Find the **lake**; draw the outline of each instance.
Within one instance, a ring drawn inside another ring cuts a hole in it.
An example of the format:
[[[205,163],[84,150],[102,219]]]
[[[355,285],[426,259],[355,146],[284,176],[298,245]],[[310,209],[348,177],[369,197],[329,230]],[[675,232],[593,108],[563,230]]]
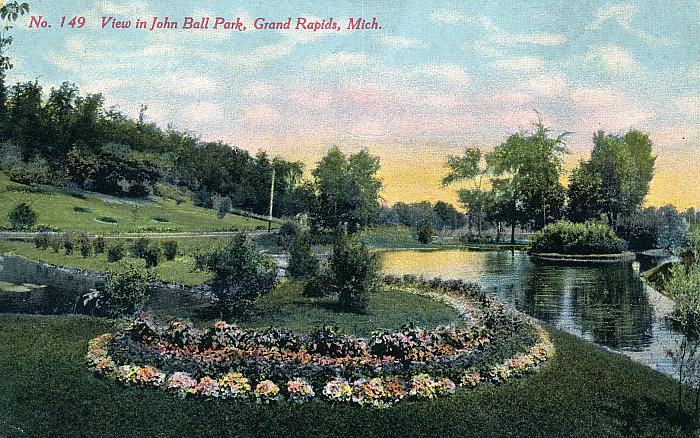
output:
[[[611,263],[592,265],[558,265],[533,263],[525,252],[520,251],[412,250],[382,251],[381,256],[385,272],[396,275],[410,273],[428,278],[437,277],[470,281],[480,284],[502,301],[552,326],[583,338],[598,345],[626,355],[634,360],[670,375],[675,375],[674,365],[665,351],[674,349],[679,336],[667,327],[666,316],[673,310],[673,302],[640,280],[637,263]]]

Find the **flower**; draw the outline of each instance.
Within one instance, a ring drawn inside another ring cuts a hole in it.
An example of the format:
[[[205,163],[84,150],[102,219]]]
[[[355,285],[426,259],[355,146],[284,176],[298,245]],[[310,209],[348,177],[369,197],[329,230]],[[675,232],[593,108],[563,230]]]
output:
[[[219,386],[223,394],[236,398],[246,397],[251,392],[251,386],[248,379],[238,372],[230,372],[219,378]]]
[[[405,396],[405,391],[404,386],[400,379],[392,376],[385,379],[384,386],[385,396],[392,401],[397,401],[401,399]]]
[[[456,386],[454,382],[450,379],[446,377],[442,377],[435,382],[436,389],[439,394],[450,394],[455,392]]]
[[[324,395],[331,400],[338,401],[349,401],[352,399],[353,391],[351,386],[345,379],[336,378],[326,383],[324,387],[323,392]]]
[[[273,382],[269,380],[263,380],[256,385],[255,391],[255,395],[259,401],[263,401],[268,402],[272,400],[277,399],[279,394],[279,387]]]
[[[301,402],[307,401],[307,400],[312,398],[315,394],[313,389],[310,384],[303,380],[299,379],[287,381],[287,391],[289,395],[290,400]]]
[[[175,372],[167,379],[166,384],[167,389],[175,390],[183,395],[190,393],[194,393],[196,390],[197,381],[189,374],[184,372]]]
[[[409,392],[410,395],[421,398],[434,398],[436,391],[436,384],[430,376],[426,374],[420,374],[415,376],[411,380],[411,388]]]
[[[472,370],[468,370],[463,373],[461,380],[461,384],[467,386],[475,386],[480,383],[482,379],[480,373],[477,371]]]
[[[136,382],[148,386],[159,386],[166,380],[166,375],[158,369],[149,365],[144,367],[140,367],[136,369]]]
[[[194,389],[194,392],[201,395],[218,397],[220,394],[220,390],[218,382],[214,379],[210,377],[206,376],[200,379],[199,382]]]

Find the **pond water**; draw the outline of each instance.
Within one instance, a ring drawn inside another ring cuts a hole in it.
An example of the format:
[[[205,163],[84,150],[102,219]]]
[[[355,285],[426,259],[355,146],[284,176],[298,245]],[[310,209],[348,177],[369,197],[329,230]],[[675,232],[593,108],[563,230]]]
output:
[[[591,265],[558,265],[533,263],[524,251],[483,251],[443,250],[435,251],[400,250],[381,252],[385,272],[397,275],[409,273],[431,278],[459,279],[479,283],[499,299],[546,323],[599,345],[624,354],[636,361],[670,375],[675,375],[674,366],[666,351],[675,348],[679,336],[671,331],[666,322],[666,316],[673,310],[673,302],[642,282],[638,275],[638,263],[614,263]]]

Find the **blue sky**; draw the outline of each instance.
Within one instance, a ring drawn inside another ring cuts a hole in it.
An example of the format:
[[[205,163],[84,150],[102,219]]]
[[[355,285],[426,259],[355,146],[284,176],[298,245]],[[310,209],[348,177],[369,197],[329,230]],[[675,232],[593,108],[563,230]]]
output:
[[[467,2],[307,1],[279,5],[274,2],[203,2],[113,1],[79,2],[54,0],[30,2],[31,15],[42,15],[53,24],[50,30],[27,29],[26,19],[13,29],[15,67],[9,80],[37,79],[49,88],[67,79],[87,92],[103,92],[108,103],[133,116],[142,102],[148,104],[148,120],[194,131],[205,139],[222,140],[254,150],[263,149],[312,162],[333,142],[351,149],[365,144],[382,156],[389,200],[452,197],[437,185],[444,155],[470,145],[493,146],[510,133],[531,126],[539,112],[543,121],[557,132],[574,131],[568,140],[572,151],[570,166],[587,153],[594,130],[618,132],[637,127],[652,134],[659,156],[659,175],[650,195],[651,203],[700,201],[697,188],[678,189],[678,177],[700,175],[700,166],[687,163],[698,153],[700,58],[699,1],[579,2],[545,2],[471,1]],[[248,31],[155,31],[98,29],[101,16],[127,19],[166,16],[180,21],[184,16],[239,17],[248,25]],[[344,25],[349,17],[378,17],[382,30],[329,32],[291,31],[252,31],[252,20],[261,16],[273,21],[294,17],[332,18]],[[60,16],[83,15],[89,22],[83,30],[59,29]]]

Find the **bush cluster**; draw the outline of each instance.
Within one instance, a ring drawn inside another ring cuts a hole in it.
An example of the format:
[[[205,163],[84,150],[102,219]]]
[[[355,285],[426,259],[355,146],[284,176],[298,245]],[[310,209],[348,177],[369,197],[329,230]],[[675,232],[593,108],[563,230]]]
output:
[[[103,288],[100,292],[100,305],[109,315],[116,316],[131,315],[143,305],[147,296],[149,291],[151,278],[148,272],[134,265],[127,265],[111,271],[108,274]]]
[[[620,253],[626,250],[626,242],[617,236],[611,228],[605,224],[589,222],[585,223],[574,223],[567,221],[561,221],[548,225],[534,235],[530,243],[532,253],[551,253],[587,255],[594,254],[613,254]]]

